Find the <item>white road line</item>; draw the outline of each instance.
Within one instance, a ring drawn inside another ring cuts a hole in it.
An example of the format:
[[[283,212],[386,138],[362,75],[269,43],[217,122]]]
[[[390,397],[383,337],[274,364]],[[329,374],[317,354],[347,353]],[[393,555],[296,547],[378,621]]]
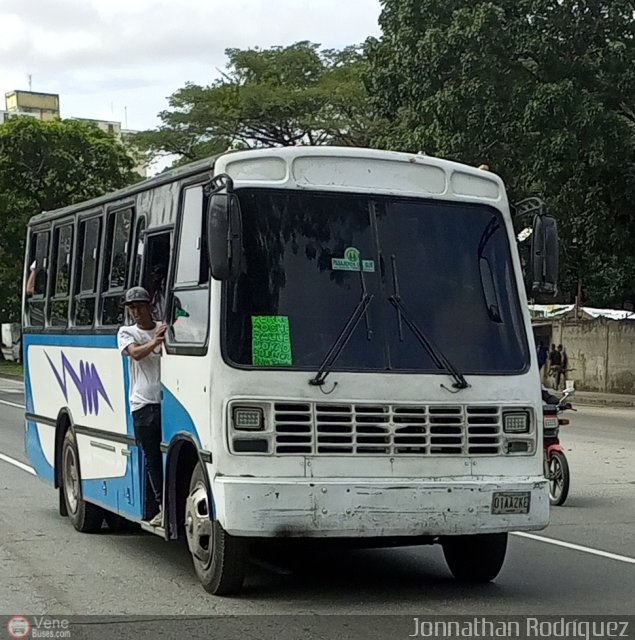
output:
[[[635,564],[635,558],[616,554],[579,545],[559,540],[544,537],[524,532],[514,532],[513,535],[526,538],[537,541],[578,551],[601,557],[619,561],[631,564]]]
[[[25,392],[21,389],[15,388],[7,389],[9,388],[0,388],[0,392],[6,394],[21,394]]]
[[[0,459],[16,467],[33,475],[37,475],[35,471],[32,467],[12,458],[0,453]]]
[[[635,558],[628,557],[567,542],[523,532],[513,532],[512,535],[525,538],[574,550],[605,558],[619,561],[631,564],[635,564]],[[32,467],[12,458],[0,453],[0,459],[33,475],[37,475],[35,471]],[[287,572],[283,568],[273,567],[282,572]],[[273,568],[269,566],[265,568]]]
[[[25,409],[25,406],[20,404],[14,403],[8,401],[0,400],[0,404],[4,404],[5,405],[22,409]]]
[[[2,381],[2,384],[7,384],[11,386],[16,386],[23,387],[24,385],[24,381],[22,380],[16,380],[9,378],[7,378],[0,376],[0,381]]]

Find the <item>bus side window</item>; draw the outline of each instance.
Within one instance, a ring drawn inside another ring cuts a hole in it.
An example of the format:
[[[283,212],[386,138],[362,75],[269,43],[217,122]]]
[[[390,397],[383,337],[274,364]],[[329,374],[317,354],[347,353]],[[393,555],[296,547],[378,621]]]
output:
[[[48,259],[50,231],[42,231],[34,234],[31,246],[36,247],[29,264],[29,276],[27,282],[28,307],[27,320],[29,326],[40,328],[45,327],[46,296],[48,269],[49,264]]]
[[[101,324],[105,326],[119,325],[123,323],[124,315],[123,301],[127,279],[128,255],[132,223],[132,209],[125,209],[109,214],[107,240],[105,259],[106,260],[103,280],[101,306]]]
[[[178,247],[178,256],[174,280],[171,315],[172,343],[199,346],[205,345],[207,340],[210,308],[209,297],[209,269],[207,261],[207,253],[204,242],[205,236],[205,200],[202,186],[196,186],[185,189],[183,196]]]
[[[141,284],[142,266],[145,241],[145,219],[141,218],[137,224],[135,240],[136,250],[133,255],[133,276],[131,282],[131,286],[137,286]]]
[[[70,276],[73,239],[73,224],[67,224],[54,229],[54,254],[52,264],[51,297],[49,309],[50,317],[50,326],[61,327],[67,327],[68,323],[70,287]]]
[[[74,325],[81,327],[93,326],[95,314],[96,288],[96,278],[98,270],[101,223],[101,218],[92,218],[81,222],[78,235],[77,265],[75,272],[75,300]]]

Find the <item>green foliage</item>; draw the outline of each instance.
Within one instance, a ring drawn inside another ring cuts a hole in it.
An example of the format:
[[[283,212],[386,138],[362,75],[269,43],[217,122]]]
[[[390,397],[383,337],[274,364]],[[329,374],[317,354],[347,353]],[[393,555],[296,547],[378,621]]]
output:
[[[95,197],[132,183],[140,178],[132,172],[133,162],[124,147],[109,134],[92,125],[73,120],[45,122],[26,117],[12,119],[0,126],[0,322],[19,321],[26,227],[31,216],[45,210],[51,210]]]
[[[320,50],[319,45],[307,42],[300,42],[290,46],[265,49],[227,49],[228,65],[221,78],[206,87],[188,83],[169,98],[170,109],[158,114],[163,123],[158,129],[137,134],[136,144],[154,154],[175,154],[183,160],[193,160],[226,150],[230,146],[240,148],[317,144],[367,145],[370,141],[374,124],[369,115],[367,99],[362,77],[365,62],[358,48],[350,47],[343,50]]]
[[[512,199],[541,194],[559,219],[563,249],[562,295],[569,300],[576,294],[578,276],[585,285],[585,302],[600,305],[620,302],[632,295],[635,282],[635,219],[635,134],[635,19],[632,2],[618,0],[384,0],[380,22],[384,36],[366,42],[369,67],[366,81],[372,105],[390,124],[375,140],[380,146],[428,153],[476,165],[486,163],[506,180]]]

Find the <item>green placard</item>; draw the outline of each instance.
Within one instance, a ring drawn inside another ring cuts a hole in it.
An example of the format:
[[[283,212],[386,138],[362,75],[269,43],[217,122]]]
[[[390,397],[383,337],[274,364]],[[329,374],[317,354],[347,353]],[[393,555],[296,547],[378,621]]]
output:
[[[280,366],[292,364],[292,354],[289,321],[288,316],[252,316],[252,364],[256,366]]]

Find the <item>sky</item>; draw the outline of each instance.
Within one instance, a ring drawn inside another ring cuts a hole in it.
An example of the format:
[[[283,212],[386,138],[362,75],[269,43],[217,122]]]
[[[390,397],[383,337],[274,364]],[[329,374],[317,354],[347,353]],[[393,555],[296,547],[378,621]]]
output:
[[[157,113],[169,106],[166,98],[188,81],[205,85],[216,79],[226,64],[225,49],[286,45],[303,40],[319,43],[328,48],[338,48],[362,42],[370,35],[379,35],[378,20],[381,0],[0,0],[0,108],[4,108],[4,94],[15,89],[29,90],[29,73],[33,90],[60,94],[61,117],[82,117],[121,121],[125,128],[143,130],[158,125]]]

